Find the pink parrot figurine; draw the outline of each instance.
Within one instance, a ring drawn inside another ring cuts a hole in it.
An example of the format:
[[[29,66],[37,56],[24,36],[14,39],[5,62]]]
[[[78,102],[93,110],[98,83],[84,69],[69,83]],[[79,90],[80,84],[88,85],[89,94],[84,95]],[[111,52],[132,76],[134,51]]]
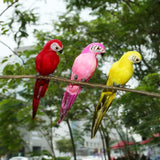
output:
[[[103,55],[105,51],[105,47],[100,43],[91,43],[85,48],[83,50],[79,56],[77,56],[74,62],[72,69],[71,76],[71,80],[81,81],[84,82],[88,82],[91,77],[92,77],[97,66],[97,60],[96,56],[99,54],[101,54]],[[74,102],[76,98],[80,92],[81,88],[81,85],[78,85],[69,83],[64,94],[61,106],[60,115],[60,119],[58,122],[58,124],[62,121],[68,112]]]

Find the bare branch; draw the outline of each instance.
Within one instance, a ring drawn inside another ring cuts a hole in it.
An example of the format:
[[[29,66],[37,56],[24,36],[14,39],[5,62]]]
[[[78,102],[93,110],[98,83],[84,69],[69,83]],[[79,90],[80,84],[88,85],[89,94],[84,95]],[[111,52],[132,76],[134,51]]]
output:
[[[18,53],[13,50],[12,49],[12,48],[7,45],[7,44],[0,40],[0,44],[1,43],[5,46],[11,51],[12,51],[12,53],[19,57],[21,60],[23,64],[25,64],[24,60],[17,54]]]
[[[102,85],[100,84],[90,83],[78,81],[75,81],[67,79],[61,77],[57,77],[51,76],[53,77],[45,76],[41,76],[37,77],[36,75],[5,75],[1,76],[0,75],[0,79],[17,79],[26,78],[37,79],[35,78],[42,79],[48,79],[54,81],[59,81],[69,83],[80,85],[87,86],[91,87],[104,89],[119,90],[127,92],[131,92],[141,94],[147,96],[155,97],[156,98],[160,98],[160,94],[151,92],[144,91],[132,89],[120,87],[110,86]]]
[[[0,14],[1,17],[10,7],[11,7],[20,0],[15,0],[14,2],[7,6],[7,8],[3,10]]]

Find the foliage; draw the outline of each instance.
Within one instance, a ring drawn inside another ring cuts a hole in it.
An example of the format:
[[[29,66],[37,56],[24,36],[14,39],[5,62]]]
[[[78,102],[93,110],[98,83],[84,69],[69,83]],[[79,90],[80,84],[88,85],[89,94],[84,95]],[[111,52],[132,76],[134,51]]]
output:
[[[66,137],[62,137],[62,139],[56,141],[56,145],[57,149],[61,152],[67,153],[68,152],[72,152],[72,147],[71,140],[69,139],[64,138]]]
[[[84,139],[83,136],[85,135],[82,129],[81,131],[79,128],[79,124],[80,125],[77,121],[77,125],[74,129],[74,127],[72,127],[72,131],[74,139],[75,143],[76,141],[76,146],[79,145],[79,146],[82,145],[83,147],[84,143]],[[71,122],[72,124],[75,122]]]
[[[56,160],[70,160],[70,157],[57,157]]]
[[[10,3],[8,2],[13,3],[13,0],[3,0],[4,3]]]
[[[120,57],[122,53],[128,50],[137,50],[142,54],[143,58],[143,62],[141,66],[137,66],[135,71],[135,75],[136,75],[138,79],[142,79],[147,73],[151,73],[155,72],[159,70],[159,53],[160,47],[159,38],[160,30],[158,26],[160,25],[159,19],[160,14],[158,9],[160,5],[159,1],[148,0],[146,1],[138,1],[134,2],[128,1],[119,1],[115,0],[107,2],[103,0],[97,1],[89,0],[91,1],[86,1],[82,0],[78,1],[71,0],[67,2],[69,8],[77,7],[77,9],[87,8],[88,7],[92,9],[91,13],[98,17],[90,22],[90,26],[86,35],[88,37],[104,42],[107,48],[107,56],[112,56],[116,59]]]
[[[38,53],[42,48],[45,42],[53,38],[58,38],[63,42],[63,46],[68,46],[63,48],[65,54],[60,57],[60,63],[57,68],[54,74],[58,76],[63,76],[69,78],[70,74],[71,67],[75,58],[83,50],[84,46],[88,45],[88,38],[81,34],[84,30],[84,27],[88,28],[89,22],[81,22],[80,18],[78,14],[70,17],[64,16],[60,16],[60,24],[56,23],[54,26],[56,31],[61,31],[65,34],[61,35],[54,35],[50,33],[41,31],[35,30],[35,34],[38,43],[33,51],[25,51],[18,54],[22,57],[25,63],[16,62],[12,64],[7,64],[3,70],[3,75],[31,74],[35,74],[35,69],[34,65],[35,57],[34,55]],[[26,129],[32,130],[35,129],[39,130],[49,143],[51,147],[53,147],[52,140],[51,136],[53,136],[52,127],[57,127],[56,123],[59,118],[59,113],[61,100],[64,92],[64,88],[67,84],[59,82],[50,82],[49,88],[47,92],[45,97],[40,101],[39,109],[37,115],[39,121],[34,123],[30,122],[26,116],[23,121],[25,123]],[[26,106],[27,110],[31,108],[31,102],[33,91],[34,80],[1,80],[0,84],[2,89],[5,94],[10,94],[10,90],[13,89],[17,91],[13,93],[15,97],[20,96],[28,102]],[[15,9],[17,15],[16,19],[11,19],[9,24],[7,22],[6,26],[12,27],[16,20],[20,22],[20,27],[22,27],[22,31],[25,31],[26,27],[26,19],[28,23],[33,22],[37,20],[35,16],[30,12],[20,12],[16,10],[19,6],[18,4]],[[86,107],[85,109],[85,102],[83,108],[80,104],[81,98],[74,103],[74,109],[69,113],[67,118],[74,120],[79,120],[84,117],[88,112]],[[87,101],[86,92],[84,88],[81,95],[83,99]],[[15,39],[17,38],[21,38],[20,34],[13,30],[16,34],[14,35]],[[100,75],[101,71],[97,71],[94,78],[97,82],[96,75]],[[6,59],[2,62],[5,63],[10,58]],[[48,117],[47,120],[43,118],[44,115]],[[26,14],[30,14],[30,17],[24,16]],[[18,91],[16,86],[20,86],[20,89]],[[66,26],[66,22],[65,24],[66,19],[69,22]],[[26,17],[27,18],[22,21],[21,19]],[[24,114],[23,111],[22,109],[21,114]],[[95,91],[92,89],[91,93]],[[93,100],[94,98],[92,95],[91,97]],[[79,41],[76,41],[78,37]],[[52,119],[53,116],[56,119]],[[89,41],[92,42],[92,40]]]
[[[122,113],[122,117],[124,122],[127,127],[133,127],[135,132],[139,133],[140,134],[144,137],[150,137],[154,134],[152,133],[158,133],[160,132],[159,125],[160,121],[159,116],[157,113],[159,113],[160,110],[159,99],[136,94],[132,93],[128,93],[119,98],[118,102],[119,102],[124,105],[124,112]],[[160,74],[156,73],[152,73],[154,74],[150,74],[143,78],[143,79],[140,84],[136,89],[143,90],[160,93],[159,89],[160,75]]]
[[[135,65],[133,80],[137,79],[138,85],[137,89],[145,90],[159,93],[160,81],[159,75],[160,49],[160,12],[159,8],[160,4],[159,0],[147,0],[143,1],[139,0],[133,1],[119,0],[111,0],[107,1],[103,0],[96,1],[92,0],[66,0],[68,7],[68,12],[59,17],[59,21],[53,24],[54,34],[53,33],[36,30],[34,32],[37,43],[33,49],[19,53],[19,56],[24,59],[25,64],[15,60],[15,62],[11,64],[8,63],[3,70],[3,75],[36,74],[35,67],[35,57],[42,48],[46,41],[55,38],[59,39],[62,41],[64,48],[64,54],[60,56],[60,62],[54,74],[56,76],[61,76],[66,78],[70,78],[71,67],[75,59],[80,53],[85,46],[92,42],[102,42],[106,47],[106,54],[103,60],[98,57],[98,67],[90,81],[96,83],[105,84],[107,78],[102,72],[102,65],[104,70],[108,70],[108,66],[104,66],[105,62],[115,61],[120,58],[123,53],[129,50],[138,50],[142,55],[143,59],[141,65]],[[55,81],[50,83],[48,90],[44,98],[41,100],[37,115],[38,122],[32,122],[30,113],[34,84],[35,80],[22,79],[24,80],[0,80],[0,86],[4,95],[12,95],[15,99],[20,96],[25,102],[26,108],[18,108],[19,112],[15,116],[22,120],[17,122],[26,126],[28,130],[36,129],[41,131],[45,137],[49,137],[53,133],[51,129],[52,127],[57,128],[56,124],[59,118],[59,114],[60,106],[64,91],[67,84],[65,83]],[[124,94],[120,94],[118,100],[115,99],[110,109],[103,122],[106,122],[105,128],[107,128],[107,135],[111,130],[113,128],[119,128],[124,125],[130,130],[140,134],[146,137],[151,136],[151,134],[159,132],[159,119],[158,115],[159,109],[159,99],[144,96],[132,93],[128,93]],[[83,87],[80,94],[77,98],[64,121],[69,120],[87,120],[86,130],[90,131],[94,108],[102,90],[99,89]],[[38,18],[34,11],[35,10],[25,11],[21,11],[20,8],[21,7],[18,3],[15,7],[15,12],[16,18],[11,17],[9,21],[7,22],[0,21],[1,25],[0,33],[6,35],[10,33],[9,28],[11,28],[16,42],[19,45],[22,38],[28,36],[27,28],[28,24],[35,24]],[[91,15],[94,15],[94,19],[90,21],[83,21],[80,17],[80,11],[87,8],[91,9]],[[12,56],[4,59],[3,63],[8,62]],[[5,123],[2,123],[1,129],[5,127]],[[14,26],[18,24],[18,31]],[[47,140],[51,142],[53,137],[52,137]],[[7,103],[7,107],[12,104]],[[14,2],[10,0],[5,2]],[[7,110],[6,114],[11,110]],[[44,119],[44,115],[48,118]],[[54,146],[50,143],[52,147]]]
[[[12,34],[14,39],[17,44],[18,48],[21,43],[23,38],[27,38],[29,36],[28,32],[27,28],[28,30],[29,25],[35,25],[38,20],[38,16],[35,12],[34,9],[26,10],[22,10],[22,4],[18,3],[18,0],[13,1],[13,0],[6,1],[4,0],[4,3],[8,2],[6,3],[10,4],[7,6],[10,7],[14,4],[16,3],[15,7],[14,5],[14,10],[12,16],[6,21],[0,21],[1,26],[0,29],[0,34],[3,35],[7,35]],[[9,44],[8,45],[9,47]]]
[[[7,25],[8,25],[10,29],[14,34],[14,40],[17,42],[18,46],[19,46],[22,40],[22,38],[27,38],[29,36],[27,32],[27,25],[35,24],[37,22],[38,18],[34,12],[34,10],[29,10],[29,11],[27,10],[22,12],[17,8],[21,5],[16,5],[16,8],[14,12],[13,16],[9,21]],[[18,24],[19,26],[16,25],[16,28],[13,26],[18,23],[16,22],[20,23]]]
[[[94,20],[90,21],[88,30],[84,29],[88,32],[85,32],[86,36],[90,39],[104,42],[106,46],[107,50],[106,59],[110,56],[114,58],[115,60],[121,56],[124,51],[131,50],[135,50],[139,51],[142,55],[143,59],[141,64],[135,66],[134,76],[140,83],[136,89],[146,90],[152,92],[159,92],[160,85],[158,81],[159,79],[157,73],[160,67],[159,63],[160,40],[160,28],[157,26],[160,26],[160,10],[158,10],[160,4],[158,0],[154,1],[153,0],[139,1],[126,1],[124,0],[120,1],[114,0],[108,1],[102,0],[98,1],[88,0],[90,1],[80,0],[79,1],[73,0],[66,0],[68,7],[71,11],[79,12],[83,9],[90,8],[91,12],[90,14],[95,16]],[[158,122],[159,124],[158,115],[157,115],[159,108],[159,99],[155,98],[152,98],[131,93],[127,93],[120,97],[111,107],[115,107],[120,108],[121,104],[124,105],[124,112],[122,112],[122,119],[121,123],[124,123],[129,128],[133,127],[134,131],[142,135],[147,136],[155,132],[157,133],[159,130]]]
[[[21,150],[23,146],[25,143],[21,137],[21,128],[22,126],[20,122],[22,121],[18,118],[19,111],[24,108],[24,104],[22,101],[14,99],[16,98],[14,97],[12,98],[7,98],[0,101],[0,139],[0,149],[1,147],[0,153],[1,155],[8,154],[12,154],[16,153],[20,150]]]

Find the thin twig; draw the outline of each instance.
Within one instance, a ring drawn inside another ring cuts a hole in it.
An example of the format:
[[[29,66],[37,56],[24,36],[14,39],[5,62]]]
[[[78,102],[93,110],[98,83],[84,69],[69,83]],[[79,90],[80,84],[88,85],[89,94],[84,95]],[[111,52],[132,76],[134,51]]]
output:
[[[140,94],[153,97],[160,98],[160,94],[151,92],[144,91],[132,89],[120,87],[111,86],[101,85],[102,84],[89,83],[85,82],[77,81],[70,80],[65,78],[57,77],[51,76],[53,77],[45,76],[41,76],[37,77],[36,75],[5,75],[1,76],[0,75],[0,79],[14,79],[29,78],[33,79],[37,78],[42,79],[48,79],[54,81],[59,81],[69,83],[80,85],[87,86],[91,87],[104,89],[119,90],[127,92],[131,92]]]
[[[11,7],[20,0],[14,0],[16,1],[7,6],[7,8],[3,10],[0,14],[1,17],[10,7]]]
[[[12,51],[12,53],[19,57],[21,60],[23,64],[25,64],[24,60],[16,53],[18,52],[16,52],[10,47],[5,43],[4,42],[0,40],[0,44],[1,43],[5,46],[11,51]]]

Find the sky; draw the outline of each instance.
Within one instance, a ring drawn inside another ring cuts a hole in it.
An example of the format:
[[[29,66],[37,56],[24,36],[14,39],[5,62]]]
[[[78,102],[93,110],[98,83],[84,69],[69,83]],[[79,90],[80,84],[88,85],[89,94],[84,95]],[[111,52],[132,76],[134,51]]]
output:
[[[24,39],[21,46],[29,46],[34,44],[35,40],[33,36],[32,32],[34,28],[45,31],[51,31],[52,29],[52,25],[53,21],[58,21],[58,17],[64,13],[66,12],[66,2],[65,4],[64,0],[35,0],[37,1],[30,0],[26,0],[24,1],[23,2],[23,6],[21,6],[25,9],[28,9],[35,8],[35,12],[39,14],[40,16],[39,22],[39,26],[31,26],[29,29],[30,36],[26,39]],[[0,40],[9,45],[12,49],[16,48],[16,44],[13,39],[12,36],[0,36]],[[1,58],[7,56],[11,54],[13,54],[8,48],[0,43],[0,48],[1,48],[0,52],[0,56]],[[13,8],[15,7],[11,7],[0,17],[0,21],[7,21],[8,18],[11,17],[12,12],[13,14]],[[93,17],[89,15],[89,10],[83,10],[81,14],[82,19],[87,20],[89,20],[93,18]],[[0,3],[0,14],[7,6],[7,4],[3,4],[3,1],[1,0]]]

